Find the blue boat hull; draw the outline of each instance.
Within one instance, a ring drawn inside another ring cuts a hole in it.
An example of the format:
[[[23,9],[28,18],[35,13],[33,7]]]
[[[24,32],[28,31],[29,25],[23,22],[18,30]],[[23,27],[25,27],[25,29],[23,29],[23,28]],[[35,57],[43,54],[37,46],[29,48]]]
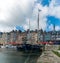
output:
[[[54,45],[60,45],[60,42],[53,42]]]
[[[22,46],[22,47],[17,46],[17,50],[19,51],[30,52],[42,52],[42,46],[35,45],[25,44],[23,45]]]

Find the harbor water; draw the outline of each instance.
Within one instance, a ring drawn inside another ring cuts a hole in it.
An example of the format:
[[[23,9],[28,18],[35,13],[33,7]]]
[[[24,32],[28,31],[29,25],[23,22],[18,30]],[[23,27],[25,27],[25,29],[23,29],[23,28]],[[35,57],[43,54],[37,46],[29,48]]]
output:
[[[40,52],[38,53],[28,53],[20,51],[18,51],[14,49],[5,49],[1,48],[0,51],[0,63],[37,63],[37,60],[41,54]]]

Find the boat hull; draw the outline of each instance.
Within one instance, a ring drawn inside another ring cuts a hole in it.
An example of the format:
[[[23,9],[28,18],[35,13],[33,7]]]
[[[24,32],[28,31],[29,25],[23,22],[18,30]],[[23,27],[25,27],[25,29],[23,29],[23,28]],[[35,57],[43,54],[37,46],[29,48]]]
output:
[[[42,46],[38,45],[34,45],[27,44],[23,45],[22,44],[22,48],[21,46],[17,46],[17,50],[19,51],[30,52],[42,52]]]

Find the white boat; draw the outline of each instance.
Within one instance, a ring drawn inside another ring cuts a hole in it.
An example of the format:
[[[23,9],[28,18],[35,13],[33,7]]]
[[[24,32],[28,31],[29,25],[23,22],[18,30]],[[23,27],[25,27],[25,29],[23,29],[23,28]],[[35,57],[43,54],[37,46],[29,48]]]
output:
[[[2,45],[1,48],[6,48],[6,46],[4,45]]]
[[[10,44],[9,45],[5,45],[6,48],[15,48],[17,47]]]

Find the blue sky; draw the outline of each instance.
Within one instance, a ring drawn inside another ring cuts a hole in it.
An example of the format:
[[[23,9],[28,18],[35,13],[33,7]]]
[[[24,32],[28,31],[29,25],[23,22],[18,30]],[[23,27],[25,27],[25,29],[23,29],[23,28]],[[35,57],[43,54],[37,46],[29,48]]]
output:
[[[17,24],[16,29],[17,30],[22,30],[20,31],[24,32],[24,28],[22,26],[18,26]]]
[[[45,30],[47,31],[51,31],[53,29],[49,28],[51,24],[54,25],[55,23],[55,27],[56,25],[58,29],[56,30],[60,30],[60,18],[58,18],[54,15],[48,15],[46,16],[47,20],[47,26]],[[41,5],[49,7],[50,4],[52,0],[41,0],[42,1],[40,2],[40,0],[37,1],[39,2],[37,3],[41,3],[42,4]],[[60,6],[60,1],[59,0],[55,0],[55,3],[54,5],[58,6],[56,7]],[[53,0],[53,1],[54,1],[54,0]]]
[[[30,29],[33,30],[37,29],[37,20],[38,8],[41,10],[39,14],[40,15],[39,18],[39,23],[40,21],[39,26],[40,24],[39,28],[41,29],[42,28],[44,30],[49,31],[53,30],[53,25],[55,24],[56,25],[55,29],[58,30],[60,30],[60,0],[0,0],[0,31],[5,32],[7,32],[8,30],[8,32],[14,29],[15,30],[22,30],[23,31],[28,29],[29,27],[29,20],[30,22]]]
[[[48,24],[51,24],[60,25],[60,19],[57,18],[53,16],[47,16],[48,21],[47,19]],[[50,22],[49,23],[49,21],[50,21]]]
[[[54,23],[56,27],[57,25],[57,30],[60,30],[59,26],[60,28],[60,18],[54,17],[56,16],[48,15],[46,16],[47,22],[46,20],[47,26],[45,29],[47,31],[51,31],[53,29],[49,28],[51,24],[52,26],[53,28]],[[38,2],[40,5],[40,2],[42,6],[44,7],[47,6],[48,8],[52,0],[37,0],[37,4]],[[59,5],[58,1],[59,0],[56,1]],[[20,30],[23,30],[20,28],[19,26]]]
[[[49,27],[51,24],[57,26],[59,26],[60,28],[60,19],[57,18],[53,16],[47,16],[47,21],[48,25],[46,29],[46,31],[51,31],[49,28]]]
[[[44,6],[47,5],[48,7],[51,0],[41,0],[41,4]],[[38,0],[38,3],[40,3],[40,0]]]

